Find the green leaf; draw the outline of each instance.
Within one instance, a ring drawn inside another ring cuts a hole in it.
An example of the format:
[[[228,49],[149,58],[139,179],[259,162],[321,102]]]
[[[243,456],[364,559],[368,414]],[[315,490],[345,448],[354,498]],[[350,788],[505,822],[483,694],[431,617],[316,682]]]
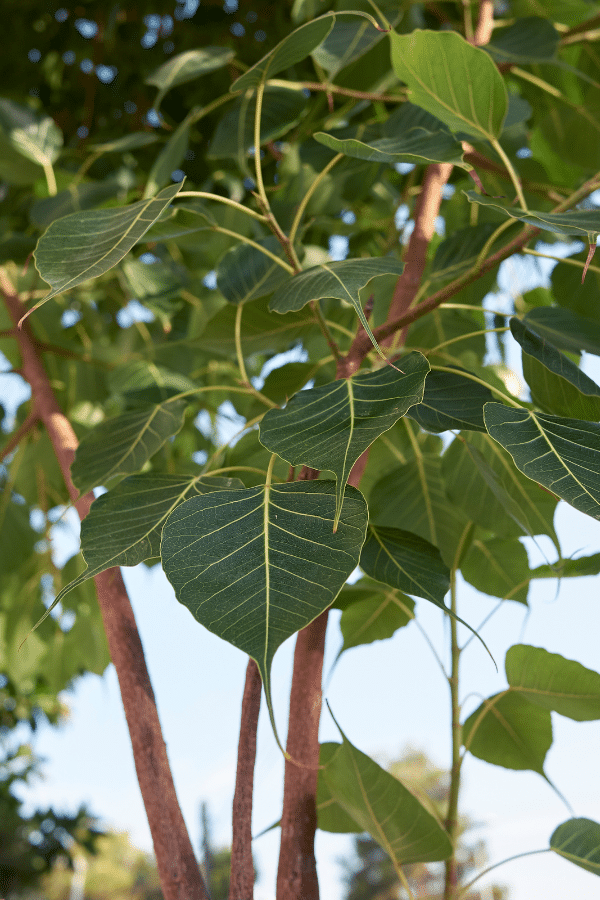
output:
[[[385,32],[374,27],[374,20],[370,19],[349,22],[336,20],[333,28],[323,41],[312,53],[313,60],[326,71],[332,81],[341,70],[357,60],[365,54],[385,37]],[[398,17],[397,7],[386,10],[384,7],[381,12]]]
[[[220,261],[217,268],[217,287],[228,301],[235,304],[244,303],[271,293],[289,278],[289,274],[268,256],[247,244],[240,244],[227,252]],[[283,259],[281,246],[275,237],[271,236],[257,242]]]
[[[367,575],[394,588],[414,596],[422,597],[446,610],[443,600],[450,587],[450,573],[448,567],[443,562],[438,549],[425,539],[413,533],[399,529],[380,527],[370,524],[361,554],[360,566]]]
[[[591,576],[600,574],[600,552],[589,556],[585,556],[574,559],[559,560],[551,565],[542,565],[532,570],[531,575],[532,578],[549,578],[580,577]]]
[[[528,312],[523,321],[526,326],[530,326],[538,335],[548,340],[555,346],[566,351],[577,352],[585,351],[600,356],[600,323],[592,319],[577,314],[568,310],[551,307],[538,307]]]
[[[517,20],[507,28],[496,28],[491,41],[485,48],[498,63],[510,63],[525,64],[537,62],[549,62],[554,58],[559,45],[560,35],[549,20],[534,16]]]
[[[559,415],[600,422],[600,387],[565,356],[545,340],[529,329],[518,319],[512,318],[510,322],[511,333],[521,346],[524,377],[530,388],[533,402],[544,411]]]
[[[336,486],[331,482],[314,481],[271,485],[236,491],[221,491],[188,500],[173,511],[164,526],[161,551],[163,567],[179,601],[189,608],[193,616],[208,629],[254,658],[261,673],[272,723],[275,729],[271,697],[270,669],[274,653],[287,638],[310,623],[331,604],[358,561],[366,530],[368,514],[364,497],[352,487],[347,489],[337,532],[333,532],[333,501]]]
[[[182,84],[223,67],[229,63],[235,56],[235,51],[228,47],[208,46],[198,49],[189,50],[171,58],[145,79],[145,83],[155,86],[160,89],[153,106],[157,109],[168,91],[177,85]]]
[[[370,517],[377,525],[408,530],[423,537],[439,549],[443,560],[449,568],[455,564],[455,556],[463,533],[468,524],[468,519],[456,504],[447,499],[441,468],[441,460],[432,456],[422,456],[394,470],[376,483],[369,498]]]
[[[158,218],[182,187],[179,183],[163,189],[155,198],[137,202],[126,207],[101,210],[95,210],[72,214],[52,223],[38,242],[34,255],[37,268],[42,278],[52,286],[51,292],[32,308],[29,313],[51,298],[84,282],[107,272],[120,261]]]
[[[11,100],[4,98],[0,98],[0,131],[13,149],[32,162],[43,167],[52,165],[58,157],[63,144],[63,136],[61,131],[50,116],[38,116],[29,108],[18,104]]]
[[[553,833],[550,839],[550,848],[559,855],[578,866],[596,875],[600,875],[600,824],[587,818],[573,818],[561,824]]]
[[[157,134],[145,132],[132,132],[114,140],[98,144],[93,144],[89,145],[89,149],[98,153],[107,153],[112,152],[119,153],[123,153],[138,149],[156,142],[158,138]]]
[[[508,649],[505,660],[506,676],[511,689],[533,704],[545,710],[550,710],[577,721],[588,721],[600,719],[600,673],[587,668],[575,661],[566,659],[558,654],[550,653],[544,649],[521,644],[517,644]]]
[[[429,368],[427,361],[420,353],[414,352],[402,357],[403,372],[388,365],[376,371],[338,380],[326,385],[297,393],[283,409],[274,409],[267,412],[260,425],[260,441],[268,449],[282,457],[292,465],[306,465],[316,469],[335,472],[336,478],[335,528],[338,519],[345,487],[353,465],[368,447],[406,413],[407,409],[422,398],[424,381]]]
[[[518,207],[511,207],[505,206],[493,198],[484,196],[473,191],[465,192],[470,202],[495,209],[507,216],[544,230],[558,234],[579,236],[587,239],[591,235],[600,233],[600,210],[594,209],[582,209],[559,213],[554,213],[530,210],[526,211]]]
[[[154,196],[161,186],[172,181],[172,174],[183,162],[188,149],[189,139],[189,133],[191,124],[185,119],[175,130],[161,150],[149,172],[143,196],[144,201]]]
[[[328,765],[334,756],[340,749],[342,745],[337,743],[329,742],[320,745],[319,768],[316,799],[317,815],[317,827],[324,831],[335,833],[360,833],[364,829],[352,819],[333,798],[324,774],[324,767]]]
[[[245,157],[254,143],[254,127],[256,104],[256,96],[249,100],[243,97],[236,100],[220,120],[214,133],[206,155],[212,159]],[[301,89],[279,86],[266,86],[261,109],[260,136],[260,144],[262,145],[283,135],[299,121],[307,105],[307,98]]]
[[[72,482],[82,494],[99,485],[104,485],[113,478],[138,472],[171,436],[177,433],[183,425],[186,401],[175,399],[151,406],[144,406],[103,422],[84,437],[79,445],[71,469]]]
[[[537,414],[525,409],[515,409],[495,403],[487,403],[484,410],[486,426],[491,436],[510,452],[517,467],[528,477],[552,491],[577,509],[600,520],[600,424],[573,419]]]
[[[30,220],[37,228],[45,229],[56,219],[84,210],[92,208],[117,195],[120,191],[133,187],[134,180],[125,169],[121,173],[98,182],[89,182],[69,187],[53,196],[43,198],[33,203],[30,212]]]
[[[469,442],[461,438],[452,442],[442,459],[442,467],[446,480],[448,497],[476,523],[487,530],[506,539],[524,535],[548,534],[557,546],[558,541],[552,524],[557,501],[532,481],[523,477],[515,468],[510,458],[487,435],[469,435]]]
[[[434,115],[455,132],[465,132],[480,139],[494,140],[501,134],[508,104],[507,93],[503,80],[494,63],[485,51],[471,45],[457,33],[424,31],[417,29],[408,34],[390,33],[394,73],[409,87],[411,101]]]
[[[342,809],[390,855],[396,869],[417,862],[430,862],[448,858],[452,852],[449,837],[438,822],[401,782],[352,745],[340,729],[343,740],[341,747],[332,757],[323,773],[332,797]]]
[[[461,573],[465,580],[479,591],[492,596],[527,604],[530,576],[527,552],[522,544],[516,539],[509,540],[498,538],[493,538],[486,540],[475,539],[461,565]]]
[[[258,62],[234,82],[229,89],[233,92],[244,91],[253,88],[282,71],[291,67],[305,58],[320,44],[333,28],[335,17],[331,12],[301,26],[288,35]]]
[[[424,394],[422,402],[412,407],[406,414],[425,430],[437,433],[452,429],[462,429],[485,431],[485,425],[483,417],[483,405],[493,399],[493,394],[489,389],[462,375],[458,368],[456,373],[431,371],[426,378]]]
[[[344,640],[338,656],[350,648],[390,638],[398,629],[406,626],[414,617],[414,600],[399,591],[366,578],[352,585],[345,585],[335,602],[334,607],[342,609],[340,628]]]
[[[552,725],[550,712],[534,705],[519,695],[509,692],[502,692],[485,700],[477,710],[469,716],[463,726],[463,742],[466,749],[478,758],[495,765],[518,770],[532,770],[546,777],[543,768],[545,757],[552,743]]]
[[[305,270],[294,276],[274,293],[269,305],[270,310],[280,313],[299,310],[311,301],[327,298],[334,298],[353,305],[360,321],[376,349],[383,355],[379,349],[363,310],[360,300],[359,293],[372,279],[380,275],[394,274],[399,276],[403,270],[403,262],[390,258],[376,258],[353,259],[319,265]]]
[[[410,131],[393,137],[384,137],[366,142],[355,138],[338,138],[333,134],[317,132],[313,136],[317,141],[337,153],[343,153],[349,157],[387,164],[405,162],[424,165],[433,162],[448,162],[470,171],[471,165],[463,161],[461,144],[447,131],[439,131],[433,134],[420,128],[414,128]]]
[[[316,322],[312,309],[302,310],[279,317],[268,312],[268,300],[261,299],[244,306],[241,325],[241,338],[244,355],[261,352],[272,352],[286,350],[297,341],[315,330]],[[235,324],[237,311],[233,306],[229,305],[221,309],[208,323],[201,336],[190,340],[190,346],[218,355],[228,357],[235,352]]]
[[[127,477],[116,487],[96,499],[82,524],[81,535],[81,550],[88,568],[63,588],[56,598],[56,604],[73,588],[106,569],[116,566],[134,566],[145,560],[159,557],[162,528],[169,514],[188,497],[222,490],[243,489],[245,485],[238,479],[163,474],[150,473]]]

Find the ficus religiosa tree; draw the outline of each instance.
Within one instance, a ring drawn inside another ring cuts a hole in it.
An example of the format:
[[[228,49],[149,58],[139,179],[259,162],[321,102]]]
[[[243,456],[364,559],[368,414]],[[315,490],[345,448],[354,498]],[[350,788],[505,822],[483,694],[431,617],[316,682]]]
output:
[[[369,833],[390,856],[405,897],[413,896],[402,867],[444,860],[446,900],[468,896],[456,873],[461,772],[469,753],[504,768],[539,772],[552,742],[551,712],[579,721],[600,719],[600,673],[533,645],[515,643],[502,661],[508,686],[463,715],[459,672],[462,652],[484,644],[494,625],[459,619],[458,577],[503,603],[526,603],[530,581],[599,573],[600,554],[564,560],[552,519],[559,500],[600,519],[600,388],[580,367],[582,353],[600,355],[600,269],[592,259],[600,216],[600,4],[586,0],[446,2],[310,0],[202,4],[160,4],[95,4],[39,15],[39,4],[22,4],[21,82],[8,78],[0,108],[0,173],[3,197],[1,352],[32,390],[3,439],[1,666],[18,700],[41,677],[59,691],[80,671],[102,671],[107,662],[100,621],[116,668],[165,900],[208,898],[178,805],[141,643],[119,567],[160,561],[178,600],[198,623],[247,654],[233,820],[231,900],[252,898],[251,815],[257,720],[262,688],[279,746],[284,739],[271,702],[271,663],[279,645],[296,633],[289,711],[277,900],[317,900],[314,830]],[[390,636],[413,620],[427,601],[447,615],[452,752],[448,804],[441,819],[339,731],[339,741],[318,746],[323,655],[329,607],[340,609],[344,650]],[[498,265],[517,254],[541,255],[557,240],[568,257],[554,268],[550,285],[517,297],[511,315],[493,305]],[[572,816],[550,834],[548,848],[595,875],[600,875],[600,823]],[[81,515],[81,555],[57,570],[48,541],[52,523],[68,503]],[[556,546],[555,560],[531,570],[523,540],[542,534]],[[516,393],[506,364],[519,350],[527,389]],[[234,438],[220,429],[224,403],[242,422]],[[335,235],[345,238],[345,255],[327,252]],[[145,57],[161,31],[171,39]]]

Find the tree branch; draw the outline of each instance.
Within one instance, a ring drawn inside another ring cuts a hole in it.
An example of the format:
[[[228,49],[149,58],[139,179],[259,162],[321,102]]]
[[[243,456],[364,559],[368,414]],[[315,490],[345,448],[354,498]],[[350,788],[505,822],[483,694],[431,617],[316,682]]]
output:
[[[34,403],[33,408],[19,427],[11,436],[6,444],[0,451],[0,463],[4,461],[17,447],[26,434],[32,429],[39,419],[39,415],[36,411]]]
[[[247,666],[241,718],[235,793],[233,803],[233,830],[229,900],[253,900],[254,868],[252,853],[252,828],[253,782],[256,753],[257,729],[261,698],[261,680],[259,670],[254,660],[250,659]]]
[[[111,657],[116,669],[131,740],[137,775],[152,835],[161,885],[165,900],[209,900],[177,799],[142,645],[129,598],[119,569],[109,569],[94,578]],[[37,352],[29,323],[25,322],[16,334],[22,358],[22,373],[31,386],[35,407],[49,435],[69,493],[81,519],[88,513],[94,497],[91,492],[79,498],[70,476],[70,468],[77,446],[77,439],[69,422],[61,410]],[[9,313],[16,325],[26,311],[7,276],[0,270],[0,287]]]

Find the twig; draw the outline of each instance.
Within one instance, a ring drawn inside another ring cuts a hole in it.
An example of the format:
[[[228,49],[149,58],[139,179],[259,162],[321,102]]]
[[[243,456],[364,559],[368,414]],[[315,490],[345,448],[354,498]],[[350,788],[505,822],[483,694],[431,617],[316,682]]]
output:
[[[253,900],[254,868],[252,853],[252,828],[253,782],[256,753],[257,729],[261,698],[261,680],[258,667],[254,660],[250,659],[247,666],[241,718],[235,793],[234,793],[232,822],[233,826],[229,900]]]
[[[29,431],[32,429],[39,420],[39,416],[34,406],[23,422],[15,432],[11,436],[6,445],[0,451],[0,462],[3,462],[16,448]]]
[[[111,657],[116,669],[131,740],[136,770],[152,835],[161,885],[165,900],[209,900],[178,803],[142,645],[129,598],[119,569],[112,568],[94,577],[95,584]],[[17,334],[22,360],[22,372],[31,387],[37,410],[50,438],[71,499],[81,519],[87,515],[94,499],[92,492],[79,497],[70,475],[70,468],[77,445],[77,437],[57,401],[36,349],[30,326],[27,320]],[[0,287],[9,313],[15,324],[24,316],[25,308],[5,273],[0,270]]]

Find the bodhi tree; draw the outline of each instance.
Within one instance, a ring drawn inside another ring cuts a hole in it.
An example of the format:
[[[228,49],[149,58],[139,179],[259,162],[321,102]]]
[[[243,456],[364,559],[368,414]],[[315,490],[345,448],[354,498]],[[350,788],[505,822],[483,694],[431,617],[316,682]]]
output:
[[[271,662],[282,642],[297,634],[291,683],[277,900],[318,898],[314,831],[367,832],[388,852],[406,897],[413,897],[403,867],[445,860],[445,900],[467,896],[458,878],[459,796],[463,766],[470,753],[494,765],[544,774],[544,759],[552,743],[551,712],[580,721],[600,719],[600,673],[533,645],[514,644],[503,659],[507,687],[463,714],[459,664],[467,647],[485,654],[486,628],[460,618],[459,578],[503,603],[526,603],[530,580],[598,574],[600,555],[563,559],[553,520],[559,500],[600,519],[600,388],[582,368],[582,353],[600,355],[599,269],[591,256],[600,227],[600,56],[600,4],[579,0],[439,3],[297,0],[274,8],[260,1],[231,21],[238,4],[203,3],[189,23],[177,5],[185,49],[157,67],[135,56],[137,70],[126,77],[147,117],[131,129],[109,115],[112,99],[85,80],[84,100],[57,53],[44,57],[43,89],[14,91],[0,101],[0,160],[6,234],[0,246],[3,315],[0,350],[32,392],[5,434],[2,475],[2,665],[24,693],[38,670],[71,675],[99,664],[99,615],[118,677],[165,900],[199,900],[208,896],[179,810],[141,643],[119,567],[160,561],[175,595],[195,621],[248,655],[234,804],[230,899],[252,898],[252,786],[261,688],[280,747],[282,730],[271,704]],[[321,677],[329,608],[341,609],[343,650],[388,637],[418,617],[423,600],[447,615],[452,758],[447,814],[443,821],[345,736],[320,747]],[[95,36],[97,55],[80,63],[89,80],[123,64],[140,7],[92,5],[78,32]],[[565,258],[552,272],[551,284],[516,297],[510,313],[493,305],[498,266],[518,253],[557,258],[546,246],[559,240]],[[600,874],[600,823],[572,815],[549,836],[548,848],[595,875]],[[58,570],[48,544],[52,523],[68,503],[81,515],[81,555]],[[523,541],[543,534],[555,545],[555,559],[531,570]],[[527,388],[514,394],[508,366],[519,352]],[[227,410],[240,423],[236,435],[222,433]],[[73,112],[83,104],[87,124],[77,135]],[[36,33],[58,27],[49,14]],[[330,255],[335,235],[345,252]],[[94,582],[99,607],[89,604]]]

